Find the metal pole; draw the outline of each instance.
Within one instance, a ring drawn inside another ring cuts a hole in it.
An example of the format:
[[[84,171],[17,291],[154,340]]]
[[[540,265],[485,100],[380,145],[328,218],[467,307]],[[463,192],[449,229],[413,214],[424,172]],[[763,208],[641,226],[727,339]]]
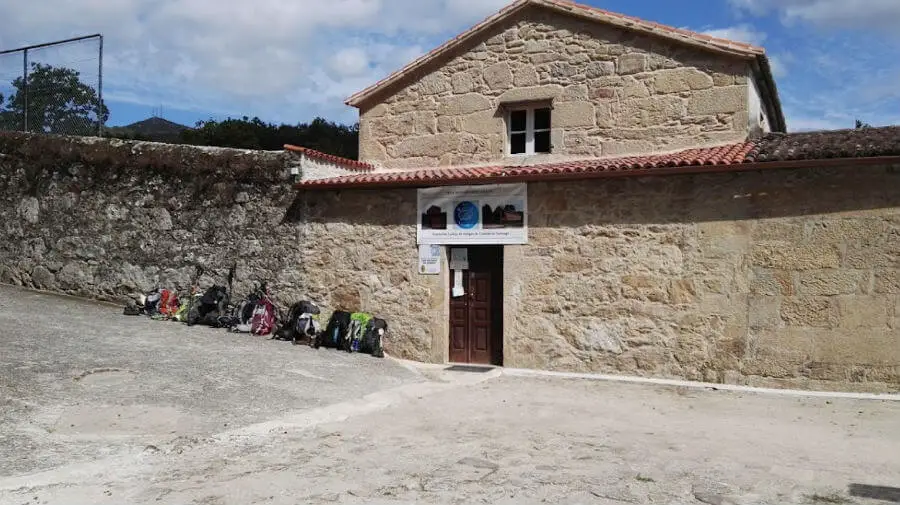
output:
[[[99,125],[98,130],[98,134],[101,138],[103,135],[104,122],[103,113],[103,36],[101,34],[99,40],[99,58],[98,81],[98,121]]]
[[[23,131],[28,132],[28,49],[24,49],[23,52],[23,91],[22,89],[23,97]]]

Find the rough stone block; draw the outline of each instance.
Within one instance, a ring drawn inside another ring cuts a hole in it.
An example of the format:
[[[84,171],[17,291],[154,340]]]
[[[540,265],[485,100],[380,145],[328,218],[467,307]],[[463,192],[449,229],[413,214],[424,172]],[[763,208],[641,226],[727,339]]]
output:
[[[588,101],[589,99],[587,86],[583,84],[573,84],[565,88],[563,94],[560,98],[561,101]]]
[[[694,279],[678,279],[672,281],[669,286],[669,297],[672,303],[677,304],[690,304],[696,302],[697,290]]]
[[[752,237],[754,241],[781,241],[785,242],[798,243],[804,240],[805,236],[804,225],[802,221],[787,220],[779,219],[767,219],[755,222],[752,231]]]
[[[550,64],[550,75],[555,78],[560,79],[566,79],[571,77],[578,73],[578,67],[566,61],[555,61]]]
[[[896,268],[887,268],[885,269],[877,269],[874,275],[875,279],[874,292],[881,294],[900,294],[900,269]]]
[[[838,329],[829,331],[818,330],[815,334],[815,361],[826,363],[841,363],[846,371],[847,365],[883,365],[896,366],[900,361],[900,333],[896,330],[881,329],[872,331],[852,329]]]
[[[748,317],[748,322],[751,329],[770,328],[776,328],[780,326],[781,322],[781,297],[757,296],[753,296],[749,298]]]
[[[753,245],[749,259],[751,266],[784,270],[810,270],[836,268],[840,267],[840,252],[837,246],[828,244],[795,244],[780,242],[764,242]]]
[[[485,110],[492,109],[491,101],[485,96],[475,93],[469,93],[467,94],[445,98],[440,104],[438,110],[438,115],[463,115]]]
[[[839,299],[840,315],[840,327],[849,328],[885,329],[891,321],[893,308],[890,300],[884,297],[874,296],[843,296]]]
[[[626,298],[651,301],[656,302],[664,302],[668,301],[668,284],[665,278],[649,275],[639,274],[629,275],[622,278],[622,295]]]
[[[611,88],[591,88],[589,95],[591,99],[598,100],[606,100],[615,98],[616,94],[615,89]]]
[[[615,63],[608,61],[592,61],[586,65],[585,72],[587,78],[590,79],[606,76],[611,76],[615,75]]]
[[[762,365],[764,372],[759,375],[777,376],[791,375],[790,370],[794,369],[793,365],[807,363],[812,360],[816,350],[815,339],[816,334],[822,330],[817,329],[811,330],[787,327],[778,329],[756,330],[750,331],[748,346],[750,350],[748,358],[762,362],[752,366],[756,368]]]
[[[808,232],[810,241],[854,244],[858,246],[871,246],[884,244],[887,232],[887,224],[883,218],[871,218],[827,219],[811,221],[807,225]]]
[[[714,85],[717,87],[731,86],[735,84],[734,75],[717,72],[712,75]]]
[[[858,293],[867,291],[868,287],[869,273],[864,271],[836,269],[804,271],[799,274],[799,292],[806,295],[817,296],[829,296]]]
[[[457,72],[452,75],[451,80],[452,91],[457,94],[463,94],[472,92],[475,88],[475,83],[471,74],[467,72]]]
[[[500,62],[484,69],[484,79],[489,88],[493,90],[506,89],[512,85],[513,76],[508,63],[506,62]]]
[[[795,289],[793,284],[792,273],[788,271],[761,269],[756,268],[749,273],[750,280],[749,285],[750,293],[756,295],[779,296],[791,296],[795,294]]]
[[[823,327],[828,328],[837,326],[840,318],[836,305],[829,298],[809,297],[791,297],[783,299],[780,317],[788,326],[809,327]]]
[[[559,85],[544,85],[525,88],[513,88],[501,94],[498,98],[499,103],[532,101],[551,100],[562,95],[564,91],[563,87]]]
[[[718,87],[710,89],[694,91],[689,100],[688,112],[693,115],[704,115],[724,113],[734,113],[740,111],[747,110],[748,106],[748,88],[745,86],[732,86],[730,87]]]
[[[595,126],[595,111],[593,103],[586,101],[559,102],[554,108],[552,118],[552,127],[557,128],[588,127]]]
[[[497,117],[493,111],[487,111],[477,112],[464,117],[462,120],[462,131],[469,133],[481,135],[482,134],[502,134],[505,130],[503,122],[501,118]]]
[[[591,269],[592,263],[590,259],[580,255],[556,255],[553,260],[553,269],[558,272],[562,273],[583,272]]]
[[[647,55],[642,53],[629,53],[618,56],[617,63],[617,73],[621,75],[638,74],[636,73],[646,72],[649,68],[649,63]]]
[[[515,69],[513,82],[516,87],[527,87],[539,85],[539,77],[536,69],[530,65],[526,65]]]
[[[419,83],[419,90],[424,95],[438,95],[448,91],[452,88],[447,75],[439,71],[438,71],[423,78]]]
[[[433,157],[438,157],[444,153],[449,153],[456,152],[459,145],[460,135],[450,133],[406,138],[394,145],[388,148],[388,152],[392,157],[399,158],[408,158],[424,156]]]
[[[525,53],[545,53],[551,51],[550,42],[547,40],[528,40],[524,42],[524,49]]]
[[[19,204],[17,210],[19,217],[29,224],[35,224],[39,221],[40,215],[40,205],[38,199],[34,197],[28,196],[22,199]]]
[[[38,264],[31,272],[31,280],[35,287],[39,289],[53,289],[56,285],[56,276],[46,268]]]
[[[713,87],[713,79],[707,74],[694,68],[677,68],[679,69],[663,70],[659,71],[653,74],[652,86],[655,92],[666,94],[708,89]]]
[[[82,290],[89,293],[94,281],[93,274],[91,267],[85,262],[78,261],[66,263],[56,275],[56,279],[59,283],[61,288],[69,290]]]

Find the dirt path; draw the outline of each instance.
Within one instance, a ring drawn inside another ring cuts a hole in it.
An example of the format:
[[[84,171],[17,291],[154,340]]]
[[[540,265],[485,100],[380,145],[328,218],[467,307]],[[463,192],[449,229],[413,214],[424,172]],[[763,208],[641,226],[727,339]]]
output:
[[[27,343],[0,341],[4,409],[0,421],[0,504],[87,504],[504,503],[690,504],[887,503],[858,496],[876,491],[883,498],[897,497],[900,478],[900,402],[792,397],[588,381],[426,371],[419,375],[391,362],[337,353],[318,353],[283,345],[210,334],[183,333],[177,325],[158,335],[159,322],[112,319],[115,329],[100,332],[89,320],[109,316],[104,308],[74,310],[45,324]],[[12,301],[0,299],[0,328],[16,324],[7,308]],[[45,333],[65,340],[41,351]]]

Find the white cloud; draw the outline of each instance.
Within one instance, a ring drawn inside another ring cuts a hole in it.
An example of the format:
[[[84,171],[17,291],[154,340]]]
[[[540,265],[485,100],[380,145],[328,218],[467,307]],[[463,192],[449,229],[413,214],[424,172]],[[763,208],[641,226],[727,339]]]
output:
[[[715,37],[762,46],[767,37],[767,34],[754,28],[754,27],[748,24],[741,24],[736,26],[702,31],[706,34]]]
[[[832,28],[851,28],[884,30],[897,34],[896,28],[900,22],[900,1],[896,0],[728,0],[736,9],[756,15],[762,15],[772,11],[777,12],[785,23],[805,22],[819,27]]]
[[[106,98],[146,105],[205,111],[250,113],[275,121],[298,122],[320,113],[339,120],[354,121],[356,112],[341,104],[346,96],[369,85],[446,39],[504,6],[508,0],[233,0],[227,3],[213,0],[42,0],[38,2],[0,2],[0,47],[10,48],[102,31],[105,37],[104,82]],[[69,48],[61,48],[62,60],[73,59]]]

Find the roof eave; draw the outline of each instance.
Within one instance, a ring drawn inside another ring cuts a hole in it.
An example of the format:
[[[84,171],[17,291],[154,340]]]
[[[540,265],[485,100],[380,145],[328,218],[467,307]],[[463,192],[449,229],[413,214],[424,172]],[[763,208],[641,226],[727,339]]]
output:
[[[514,175],[498,175],[475,178],[445,178],[430,180],[400,180],[353,182],[338,182],[322,184],[310,184],[298,183],[294,185],[295,190],[312,192],[342,190],[414,188],[448,186],[459,186],[535,182],[570,181],[630,177],[643,177],[741,172],[769,170],[816,168],[843,166],[861,166],[900,163],[900,156],[876,156],[878,157],[836,158],[778,161],[747,162],[723,165],[698,165],[616,170],[572,173],[544,174],[537,173]]]
[[[766,104],[767,114],[770,119],[770,127],[772,131],[786,133],[787,129],[786,121],[777,87],[772,72],[769,60],[765,53],[761,53],[755,58],[752,64],[753,74],[757,81],[757,86],[764,104]]]

